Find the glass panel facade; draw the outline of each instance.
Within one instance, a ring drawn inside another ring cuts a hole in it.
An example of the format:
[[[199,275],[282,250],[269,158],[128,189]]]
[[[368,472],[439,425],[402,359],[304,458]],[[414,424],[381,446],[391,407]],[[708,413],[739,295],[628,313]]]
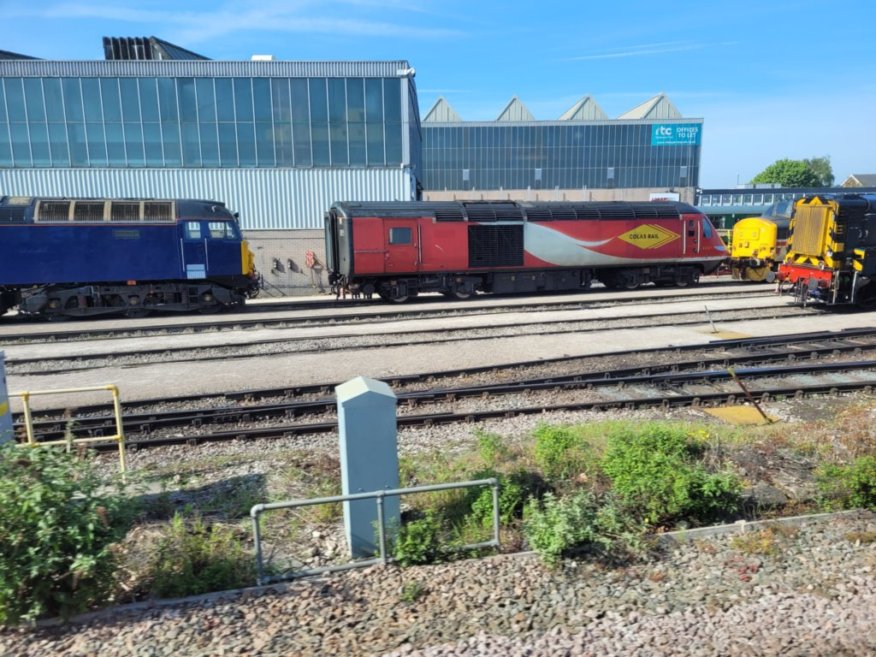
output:
[[[410,127],[401,120],[402,84],[410,84],[405,78],[211,78],[95,77],[15,78],[0,78],[0,167],[236,167],[395,166],[413,163],[402,151],[402,131]]]
[[[580,125],[515,125],[475,126],[459,125],[430,126],[426,123],[422,128],[423,187],[427,190],[637,188],[649,187],[698,186],[700,144],[652,145],[652,124]],[[387,138],[387,155],[398,148]]]

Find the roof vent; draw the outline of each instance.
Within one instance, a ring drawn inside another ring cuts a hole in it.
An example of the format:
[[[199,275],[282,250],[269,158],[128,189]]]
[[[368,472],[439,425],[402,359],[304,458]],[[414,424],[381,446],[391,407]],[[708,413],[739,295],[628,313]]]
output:
[[[251,61],[275,61],[275,56],[271,54],[253,54],[251,57]]]

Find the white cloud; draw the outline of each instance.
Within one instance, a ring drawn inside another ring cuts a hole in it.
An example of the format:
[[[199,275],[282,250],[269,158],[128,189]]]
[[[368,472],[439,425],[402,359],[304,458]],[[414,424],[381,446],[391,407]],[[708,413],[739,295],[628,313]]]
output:
[[[19,17],[36,17],[44,19],[80,19],[95,18],[141,24],[157,24],[168,28],[167,37],[194,44],[245,31],[266,31],[282,33],[316,33],[320,34],[418,38],[430,39],[454,37],[462,34],[459,30],[439,27],[422,27],[395,22],[358,18],[350,15],[350,4],[366,10],[389,6],[398,9],[400,5],[392,1],[340,0],[334,2],[230,3],[208,11],[172,11],[127,7],[116,4],[84,3],[61,3],[42,9],[29,9],[26,5],[18,7],[10,14]]]

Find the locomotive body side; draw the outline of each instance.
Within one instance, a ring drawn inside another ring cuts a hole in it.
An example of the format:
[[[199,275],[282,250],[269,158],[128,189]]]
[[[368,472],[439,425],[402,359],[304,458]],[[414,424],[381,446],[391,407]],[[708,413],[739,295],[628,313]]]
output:
[[[435,291],[464,299],[477,291],[506,293],[580,289],[587,288],[594,277],[611,287],[633,288],[647,282],[684,285],[695,283],[700,274],[713,272],[726,256],[724,245],[706,217],[689,206],[678,207],[672,204],[639,204],[639,217],[630,204],[511,204],[503,203],[433,204],[400,204],[396,205],[338,204],[326,215],[330,281],[337,291],[345,289],[399,301],[424,291]]]
[[[123,312],[140,316],[152,310],[202,310],[237,304],[257,292],[257,276],[247,244],[241,237],[236,219],[221,203],[196,201],[148,201],[149,207],[144,212],[143,201],[69,200],[35,200],[15,217],[11,211],[0,217],[0,289],[5,291],[0,313],[17,304],[23,314],[82,316]]]
[[[791,225],[788,253],[779,269],[779,279],[785,291],[791,291],[802,303],[815,302],[827,305],[855,305],[871,307],[876,304],[876,195],[847,194],[836,196],[811,196],[797,201]]]

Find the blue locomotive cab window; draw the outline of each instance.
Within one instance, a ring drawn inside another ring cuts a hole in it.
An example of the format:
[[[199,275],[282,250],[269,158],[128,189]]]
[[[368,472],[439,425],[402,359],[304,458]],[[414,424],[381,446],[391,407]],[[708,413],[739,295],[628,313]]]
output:
[[[234,236],[231,224],[227,222],[209,222],[209,227],[210,237],[213,239],[233,239]]]
[[[201,239],[201,226],[200,222],[196,221],[188,221],[184,223],[185,238],[189,240],[196,240]]]
[[[396,245],[407,245],[412,244],[412,232],[410,227],[395,227],[390,228],[389,237],[389,243]]]
[[[712,232],[713,228],[709,219],[704,217],[702,221],[703,229],[703,234],[705,238],[710,239],[712,236]]]

